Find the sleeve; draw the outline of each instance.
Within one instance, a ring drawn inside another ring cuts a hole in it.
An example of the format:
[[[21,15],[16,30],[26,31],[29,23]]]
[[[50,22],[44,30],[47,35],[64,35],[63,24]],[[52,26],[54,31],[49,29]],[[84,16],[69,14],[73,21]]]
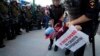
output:
[[[85,7],[85,11],[84,12],[85,16],[89,18],[90,19],[95,20],[99,19],[97,18],[98,16],[97,17],[98,12],[96,10],[97,4],[96,6],[97,2],[96,0],[86,0],[88,1],[84,0]]]
[[[51,8],[49,9],[50,13],[50,20],[53,19],[54,19],[54,17],[52,9]]]

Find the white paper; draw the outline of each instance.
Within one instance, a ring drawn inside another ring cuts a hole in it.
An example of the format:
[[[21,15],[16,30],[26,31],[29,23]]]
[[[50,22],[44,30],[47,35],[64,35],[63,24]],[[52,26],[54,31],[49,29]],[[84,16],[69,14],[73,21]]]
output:
[[[73,26],[69,27],[69,29],[56,41],[55,44],[62,49],[66,48],[72,51],[73,52],[74,52],[88,42],[88,38],[89,36],[82,32],[77,30],[74,26]]]

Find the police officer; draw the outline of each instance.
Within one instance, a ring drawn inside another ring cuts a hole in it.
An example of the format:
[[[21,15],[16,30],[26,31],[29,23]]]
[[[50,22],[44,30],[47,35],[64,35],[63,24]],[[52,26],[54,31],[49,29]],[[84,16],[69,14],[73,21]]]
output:
[[[49,11],[50,11],[50,17],[51,19],[50,20],[53,23],[52,25],[54,26],[56,26],[59,20],[61,20],[64,13],[64,12],[65,9],[62,7],[62,5],[60,4],[60,0],[52,0],[53,1],[53,5],[51,5],[51,7]],[[52,45],[53,45],[53,39],[50,39],[50,43],[48,48],[48,50],[51,50],[52,49]],[[57,51],[58,50],[58,47],[57,46],[55,46],[54,51]],[[58,39],[58,37],[56,37],[56,40]],[[61,18],[61,19],[60,18]]]
[[[89,35],[90,36],[91,36],[91,32],[93,34],[95,34],[94,31],[95,30],[97,29],[94,29],[94,23],[95,25],[98,20],[98,14],[99,12],[97,8],[98,6],[98,0],[65,0],[65,5],[67,12],[68,10],[68,16],[69,14],[70,21],[66,23],[66,26],[74,25],[78,25],[77,26],[76,28]],[[83,46],[74,53],[74,56],[84,56],[84,52],[86,45],[86,44]],[[90,38],[92,37],[88,37]]]
[[[6,38],[7,36],[7,40],[11,38],[11,34],[10,30],[11,30],[9,21],[10,19],[8,11],[9,13],[8,8],[9,10],[8,6],[9,7],[7,2],[3,2],[3,9],[4,7],[3,11],[4,11],[2,14],[3,20],[4,30],[5,34],[4,34]]]
[[[1,17],[1,15],[0,15],[0,48],[2,48],[6,46],[4,45],[4,38],[5,38],[5,35],[4,35],[4,26],[3,25],[2,19],[4,19]],[[0,3],[1,4],[1,3]],[[1,13],[0,14],[1,14]]]
[[[41,24],[43,17],[43,15],[40,4],[38,7],[37,5],[36,14],[37,25],[38,29],[41,29]]]
[[[25,12],[25,8],[23,6],[21,10],[20,21],[20,25],[22,29],[26,29],[25,25],[26,23],[25,19],[26,17]]]
[[[32,14],[30,6],[26,6],[26,24],[27,22],[26,26],[26,30],[27,32],[31,30],[32,28]]]
[[[4,28],[4,19],[6,19],[2,16],[6,13],[5,12],[4,8],[5,10],[4,5],[4,1],[1,1],[0,4],[0,48],[1,48],[5,47],[4,42],[5,35]]]
[[[19,25],[19,19],[20,11],[18,5],[16,1],[11,1],[10,5],[10,9],[12,21],[12,34],[15,39],[15,36],[20,34],[20,25],[19,27],[20,23]]]

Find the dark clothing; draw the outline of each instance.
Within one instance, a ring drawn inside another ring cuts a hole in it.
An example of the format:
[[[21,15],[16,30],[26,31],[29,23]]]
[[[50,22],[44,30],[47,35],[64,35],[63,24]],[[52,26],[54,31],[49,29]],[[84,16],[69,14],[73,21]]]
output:
[[[9,20],[8,10],[8,6],[6,2],[0,2],[0,47],[5,44],[4,43],[5,36],[6,38],[8,34],[9,36],[8,32],[10,33],[9,30],[8,26],[9,28],[9,22],[8,24]],[[6,31],[7,29],[8,31]]]
[[[21,10],[20,20],[19,20],[21,28],[24,29],[25,29],[26,23],[26,19],[25,21],[26,17],[26,14],[24,10]]]
[[[5,37],[4,26],[4,24],[2,20],[4,19],[1,17],[1,12],[0,14],[0,45],[1,47],[4,43],[4,41],[3,41]]]
[[[92,0],[67,0],[66,3],[67,1],[66,5],[67,3],[67,8],[65,9],[67,9],[69,13],[71,18],[74,19],[76,19],[83,15],[85,15],[90,19],[91,19],[93,20],[80,24],[82,26],[83,30],[83,32],[89,30],[88,31],[90,32],[91,31],[93,27],[93,23],[96,21],[98,21],[98,15],[99,11],[97,10],[98,4],[98,0],[95,0],[97,1],[93,2],[94,4],[92,9],[92,7],[90,1]],[[70,4],[68,3],[72,3],[72,5]],[[88,26],[89,26],[89,27],[88,28]],[[86,29],[87,29],[88,30],[86,30]]]
[[[98,0],[67,0],[65,3],[66,7],[66,11],[67,10],[69,14],[71,19],[73,20],[78,18],[83,15],[84,15],[90,19],[92,20],[82,23],[77,25],[81,25],[82,29],[82,31],[90,36],[92,34],[90,33],[96,34],[93,32],[97,30],[94,28],[94,24],[95,26],[97,21],[98,21],[98,14],[99,12],[97,8],[98,6]],[[74,56],[83,56],[84,55],[85,45],[82,47],[74,53]],[[96,27],[97,27],[98,26],[96,26]],[[93,30],[94,31],[92,31],[92,30]],[[92,37],[90,37],[90,38],[91,38]]]
[[[91,20],[84,23],[80,24],[82,27],[82,31],[87,34],[90,35],[91,31],[92,29],[93,31],[93,24],[94,26],[97,21],[98,23],[98,12],[99,14],[98,5],[98,0],[94,1],[90,0],[67,0],[66,3],[66,8],[67,6],[66,10],[68,10],[68,12],[72,20],[75,19],[76,19],[83,15],[87,16],[90,20],[91,18]],[[90,4],[93,3],[94,3],[94,5]],[[71,5],[71,3],[72,3],[72,4]]]
[[[21,18],[20,14],[21,16],[20,11],[20,7],[19,9],[18,5],[14,5],[12,1],[12,5],[11,3],[9,7],[10,16],[11,20],[10,19],[11,23],[11,28],[12,38],[15,38],[16,35],[20,34],[20,26],[21,28],[20,23],[20,16]]]
[[[50,19],[54,19],[54,25],[58,23],[59,23],[59,19],[63,16],[64,12],[64,9],[61,5],[57,6],[51,5],[51,7],[49,11],[50,11]],[[53,39],[50,39],[50,48],[53,44]],[[54,49],[56,52],[58,49],[58,47],[56,45]],[[59,37],[56,37],[56,41],[58,38]]]
[[[98,9],[97,11],[98,4],[98,0],[97,0],[93,2],[94,4],[92,9],[92,7],[90,2],[92,1],[90,0],[67,0],[66,3],[66,8],[67,6],[66,11],[67,9],[69,13],[71,18],[76,19],[80,16],[84,14],[85,15],[89,18],[94,20],[98,20],[94,18],[98,18]]]
[[[46,15],[44,17],[44,21],[45,29],[49,28],[48,27],[48,25],[50,17]]]
[[[74,53],[74,56],[83,56],[84,54],[84,52],[86,44],[83,46]]]
[[[64,9],[65,10],[61,5],[57,6],[59,7],[52,5],[50,9],[50,15],[51,19],[54,19],[54,26],[57,22],[58,24],[59,19],[61,18],[64,13]]]

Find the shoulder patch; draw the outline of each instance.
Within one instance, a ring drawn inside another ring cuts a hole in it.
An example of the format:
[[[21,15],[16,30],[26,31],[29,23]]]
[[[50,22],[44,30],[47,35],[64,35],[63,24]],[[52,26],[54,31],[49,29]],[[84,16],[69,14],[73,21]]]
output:
[[[89,2],[89,6],[90,8],[94,8],[95,6],[95,0],[90,0]]]

